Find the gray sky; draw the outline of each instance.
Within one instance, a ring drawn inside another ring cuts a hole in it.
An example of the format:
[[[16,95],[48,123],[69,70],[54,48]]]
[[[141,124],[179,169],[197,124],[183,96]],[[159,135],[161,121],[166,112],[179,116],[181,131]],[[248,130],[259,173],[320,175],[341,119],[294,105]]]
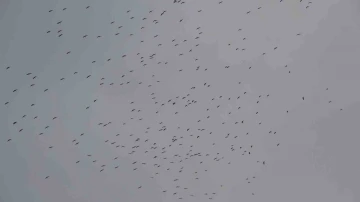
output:
[[[360,167],[356,160],[358,127],[360,99],[358,93],[360,56],[360,3],[355,0],[319,0],[315,1],[283,0],[226,0],[221,1],[189,0],[180,2],[153,0],[116,1],[112,0],[95,1],[45,0],[19,1],[0,0],[0,161],[0,201],[68,202],[163,201],[216,201],[220,202],[251,201],[338,201],[351,202],[360,200],[359,178],[356,172]]]

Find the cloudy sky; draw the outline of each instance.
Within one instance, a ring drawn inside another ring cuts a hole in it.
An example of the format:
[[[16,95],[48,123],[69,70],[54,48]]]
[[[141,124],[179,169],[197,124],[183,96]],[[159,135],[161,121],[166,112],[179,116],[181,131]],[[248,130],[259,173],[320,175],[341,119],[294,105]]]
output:
[[[360,167],[356,157],[359,151],[357,134],[360,130],[360,97],[358,93],[360,69],[360,3],[356,0],[235,0],[186,0],[178,2],[159,0],[103,1],[85,0],[0,0],[0,202],[85,202],[146,201],[150,202],[201,201],[233,202],[238,201],[342,201],[347,202],[360,201],[360,177],[357,173]]]

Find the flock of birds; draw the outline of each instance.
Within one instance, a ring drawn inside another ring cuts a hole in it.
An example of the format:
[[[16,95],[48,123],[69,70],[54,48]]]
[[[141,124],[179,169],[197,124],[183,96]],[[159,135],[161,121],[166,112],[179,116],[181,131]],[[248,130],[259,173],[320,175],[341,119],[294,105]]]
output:
[[[112,108],[123,108],[129,112],[129,116],[99,122],[92,126],[103,132],[104,144],[115,148],[119,155],[126,156],[132,159],[133,172],[137,172],[141,166],[152,172],[151,178],[155,179],[162,175],[171,176],[173,187],[163,187],[162,193],[179,200],[188,200],[192,197],[199,197],[210,200],[215,199],[217,195],[216,189],[202,193],[188,187],[185,182],[202,181],[202,174],[218,168],[226,169],[237,163],[246,162],[258,168],[267,166],[267,161],[258,149],[260,149],[256,143],[265,136],[275,139],[274,148],[281,147],[281,140],[277,138],[277,130],[266,123],[267,119],[262,117],[262,109],[273,99],[272,94],[266,92],[259,94],[250,91],[240,78],[244,78],[257,68],[250,64],[245,67],[235,67],[227,64],[222,66],[212,62],[204,64],[203,61],[215,60],[203,53],[202,44],[199,40],[204,33],[200,24],[193,29],[199,34],[194,38],[190,38],[166,36],[166,32],[158,31],[161,24],[170,19],[167,15],[171,15],[172,10],[149,10],[141,16],[134,16],[129,8],[125,13],[128,17],[128,24],[139,18],[143,25],[135,32],[127,33],[125,24],[119,24],[115,19],[106,23],[114,30],[113,36],[84,34],[76,40],[98,40],[98,44],[107,37],[114,41],[118,37],[127,37],[126,41],[131,41],[139,47],[137,51],[122,49],[123,54],[114,53],[113,57],[106,58],[103,64],[122,70],[111,74],[116,79],[108,78],[97,73],[91,74],[74,71],[66,77],[54,78],[61,85],[69,80],[78,80],[84,82],[91,80],[98,83],[100,91],[109,92],[120,92],[128,86],[135,86],[136,92],[141,92],[140,99],[135,98]],[[93,147],[93,152],[74,162],[74,164],[80,164],[84,161],[91,161],[98,168],[98,172],[104,173],[111,169],[121,169],[121,164],[112,167],[109,163],[100,163],[102,158],[95,158],[97,150]],[[68,22],[58,19],[54,26],[44,31],[47,37],[53,37],[53,41],[70,34],[72,30],[64,30],[62,25]],[[39,119],[38,115],[25,114],[12,122],[12,130],[20,134],[27,133],[22,126],[26,121],[35,121]],[[45,95],[52,91],[56,94],[51,87],[37,85],[38,76],[24,67],[23,72],[29,79],[28,90],[36,88],[41,89]],[[100,108],[101,96],[84,103],[71,113],[78,114],[85,113],[93,108]],[[53,122],[63,117],[56,115],[42,122],[45,126],[38,136],[47,136]],[[86,143],[86,133],[81,133],[74,136],[71,141],[74,147]],[[59,16],[64,15],[73,8],[49,9],[46,17],[51,18],[54,12]],[[122,66],[115,66],[119,60],[128,60],[134,63],[125,70]],[[180,16],[175,22],[168,22],[181,29],[185,20]],[[10,65],[3,68],[1,74],[10,74],[14,67]],[[68,47],[63,60],[75,53],[72,47]],[[249,184],[257,177],[252,172],[244,181]],[[48,146],[48,153],[61,146],[54,142]],[[243,42],[252,36],[241,36],[243,30],[240,26],[237,30]],[[304,5],[303,0],[298,0],[299,5],[307,9],[311,6],[312,1]],[[7,138],[8,144],[14,144],[22,139]],[[239,55],[247,50],[246,47],[236,47],[234,51],[239,51]],[[258,55],[263,55],[281,48],[276,46]],[[106,129],[113,126],[122,128],[114,133]],[[96,65],[100,62],[94,59],[87,61],[89,65]],[[51,180],[51,170],[43,176],[45,180]],[[255,10],[243,14],[250,15],[263,8],[259,5]],[[174,0],[173,4],[186,4],[185,0]],[[12,106],[12,100],[4,102],[3,107]],[[192,61],[191,65],[181,65],[184,60]],[[216,2],[217,6],[227,4],[224,0]],[[139,181],[137,189],[147,189]],[[96,9],[89,5],[84,6],[83,10]],[[286,65],[286,76],[292,73]],[[18,93],[21,89],[10,89],[14,93]],[[41,107],[31,102],[29,107]],[[301,37],[301,33],[294,33],[294,37]],[[135,36],[141,37],[140,41],[135,41]],[[305,100],[304,96],[300,95],[298,100]],[[117,161],[120,156],[115,156],[112,161]],[[150,48],[150,54],[142,52]],[[191,167],[187,166],[190,162],[196,166]],[[242,76],[231,76],[241,72]],[[196,12],[200,13],[204,11],[199,8]],[[164,92],[170,88],[172,93]],[[150,29],[149,33],[145,37],[145,32]],[[216,186],[225,186],[225,182]],[[257,195],[253,189],[251,195]],[[283,113],[290,113],[288,109]],[[279,0],[279,4],[285,1]]]

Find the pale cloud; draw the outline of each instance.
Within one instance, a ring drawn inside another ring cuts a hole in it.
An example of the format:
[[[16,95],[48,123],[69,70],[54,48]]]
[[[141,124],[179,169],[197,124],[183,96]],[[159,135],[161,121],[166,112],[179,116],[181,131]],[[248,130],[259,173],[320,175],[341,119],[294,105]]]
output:
[[[111,0],[97,1],[0,1],[0,8],[0,60],[0,102],[10,101],[10,105],[0,107],[0,126],[2,134],[0,144],[0,201],[105,201],[181,201],[210,201],[229,202],[242,200],[251,201],[359,201],[356,156],[357,111],[360,98],[357,93],[359,66],[359,3],[354,0],[295,1],[262,0],[224,1],[187,0],[184,4],[156,0],[127,2]],[[59,28],[64,35],[57,38]],[[60,11],[67,6],[66,15]],[[55,10],[49,18],[49,9]],[[164,16],[159,15],[166,9]],[[61,25],[55,25],[61,19]]]

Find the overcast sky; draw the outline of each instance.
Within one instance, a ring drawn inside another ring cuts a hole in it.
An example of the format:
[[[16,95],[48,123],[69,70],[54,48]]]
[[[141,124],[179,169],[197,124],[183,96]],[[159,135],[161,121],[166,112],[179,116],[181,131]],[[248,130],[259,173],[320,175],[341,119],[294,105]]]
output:
[[[312,201],[347,202],[360,201],[360,165],[357,160],[360,111],[360,95],[357,90],[360,85],[360,2],[353,0],[263,0],[219,0],[186,0],[178,2],[158,0],[101,1],[77,0],[0,0],[0,202],[85,202],[146,201],[150,202],[199,201],[233,202],[238,201]]]

